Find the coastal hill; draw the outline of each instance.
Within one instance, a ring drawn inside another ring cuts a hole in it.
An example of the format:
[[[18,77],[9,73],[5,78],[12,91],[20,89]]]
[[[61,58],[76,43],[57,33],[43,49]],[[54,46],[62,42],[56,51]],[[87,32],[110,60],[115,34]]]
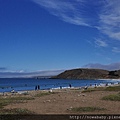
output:
[[[67,70],[56,76],[52,77],[52,79],[116,79],[120,78],[120,70],[111,71],[99,69],[93,69],[83,68],[79,68],[81,69],[77,69]]]

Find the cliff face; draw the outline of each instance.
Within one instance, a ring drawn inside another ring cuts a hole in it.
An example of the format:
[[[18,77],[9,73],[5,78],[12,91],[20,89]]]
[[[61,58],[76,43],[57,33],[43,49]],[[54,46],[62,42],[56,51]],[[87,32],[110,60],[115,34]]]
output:
[[[112,79],[116,79],[120,78],[120,70],[113,71],[109,71],[100,69],[74,69],[70,70],[67,70],[64,72],[56,76],[55,76],[51,78],[58,79],[110,79],[108,78]]]

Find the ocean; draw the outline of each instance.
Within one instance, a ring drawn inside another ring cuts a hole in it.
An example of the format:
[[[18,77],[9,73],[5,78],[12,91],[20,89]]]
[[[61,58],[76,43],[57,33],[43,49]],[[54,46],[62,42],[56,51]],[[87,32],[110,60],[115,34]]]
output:
[[[35,86],[38,86],[39,85],[41,90],[58,89],[60,89],[60,87],[65,88],[69,88],[70,83],[72,87],[79,87],[90,86],[90,85],[94,86],[95,84],[98,85],[102,85],[104,86],[106,84],[116,84],[120,83],[120,80],[72,80],[66,79],[68,80],[62,79],[42,79],[26,78],[0,78],[0,92],[9,92],[13,90],[13,88],[16,92],[21,91],[35,90]]]

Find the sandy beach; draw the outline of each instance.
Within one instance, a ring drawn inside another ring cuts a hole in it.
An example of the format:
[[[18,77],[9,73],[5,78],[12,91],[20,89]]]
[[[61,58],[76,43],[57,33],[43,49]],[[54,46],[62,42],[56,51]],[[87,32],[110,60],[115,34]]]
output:
[[[32,100],[27,100],[23,103],[12,103],[8,105],[4,106],[4,109],[12,109],[17,108],[26,109],[30,111],[35,114],[69,114],[73,113],[78,114],[120,114],[120,101],[114,101],[106,100],[102,100],[103,97],[106,96],[114,94],[119,94],[120,92],[120,91],[111,91],[97,90],[89,92],[83,92],[85,91],[77,88],[72,88],[70,89],[59,89],[50,91],[48,90],[30,91],[21,93],[17,94],[19,93],[10,94],[10,93],[6,96],[7,95],[2,96],[2,94],[0,97],[5,97],[3,98],[12,97],[26,97],[35,98]],[[86,112],[82,111],[73,111],[74,108],[78,108],[79,107],[95,107],[100,108],[103,110],[90,111]]]

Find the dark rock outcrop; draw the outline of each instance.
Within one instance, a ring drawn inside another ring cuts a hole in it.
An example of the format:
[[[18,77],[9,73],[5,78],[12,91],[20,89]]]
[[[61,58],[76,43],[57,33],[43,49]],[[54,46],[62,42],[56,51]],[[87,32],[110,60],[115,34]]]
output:
[[[67,70],[64,72],[56,76],[55,76],[51,78],[58,79],[116,79],[120,78],[120,70],[113,71],[109,71],[100,69],[84,69],[80,68],[82,69],[77,69]]]

